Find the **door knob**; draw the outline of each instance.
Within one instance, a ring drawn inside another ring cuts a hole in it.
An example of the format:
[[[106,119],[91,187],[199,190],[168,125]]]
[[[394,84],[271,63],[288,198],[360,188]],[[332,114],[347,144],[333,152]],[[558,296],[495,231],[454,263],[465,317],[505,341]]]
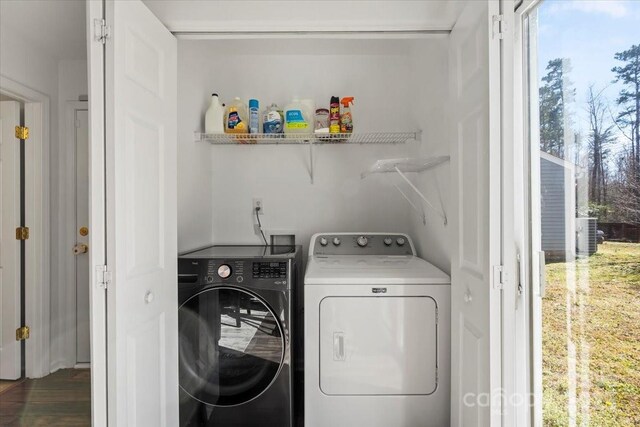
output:
[[[73,247],[73,251],[74,255],[80,255],[88,252],[88,246],[84,244],[78,244]]]

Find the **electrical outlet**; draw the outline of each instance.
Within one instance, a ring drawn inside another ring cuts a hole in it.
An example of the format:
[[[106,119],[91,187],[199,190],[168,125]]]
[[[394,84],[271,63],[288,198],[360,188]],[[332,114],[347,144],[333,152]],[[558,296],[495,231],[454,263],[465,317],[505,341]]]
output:
[[[252,212],[255,216],[255,212],[259,207],[259,211],[258,214],[260,215],[264,215],[264,208],[263,203],[261,198],[253,198],[253,208]]]

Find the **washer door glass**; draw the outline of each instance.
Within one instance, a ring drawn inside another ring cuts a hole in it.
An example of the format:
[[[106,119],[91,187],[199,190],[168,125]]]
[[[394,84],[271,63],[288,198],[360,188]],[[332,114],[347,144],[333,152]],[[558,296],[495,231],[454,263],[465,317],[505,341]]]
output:
[[[179,334],[180,385],[183,390],[195,399],[210,405],[229,406],[241,404],[257,397],[270,386],[280,371],[284,357],[285,343],[280,322],[266,303],[258,296],[242,289],[225,287],[213,287],[196,294],[183,303],[179,310]]]

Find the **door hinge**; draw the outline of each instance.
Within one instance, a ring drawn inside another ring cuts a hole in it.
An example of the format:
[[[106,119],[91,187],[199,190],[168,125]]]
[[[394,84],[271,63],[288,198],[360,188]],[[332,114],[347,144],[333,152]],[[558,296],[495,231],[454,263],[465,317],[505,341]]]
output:
[[[29,137],[29,128],[25,126],[15,126],[15,138],[22,140],[27,140]]]
[[[19,227],[17,228],[16,229],[16,240],[25,240],[29,239],[29,228],[27,227]]]
[[[493,266],[493,288],[497,290],[502,290],[504,285],[504,269],[502,265],[497,265],[499,266]]]
[[[107,40],[111,39],[111,26],[107,25],[105,19],[94,19],[94,37],[95,41],[105,44]]]
[[[96,266],[96,270],[97,284],[99,288],[106,290],[111,282],[111,272],[108,270],[106,265],[99,265],[101,266]]]
[[[492,15],[492,32],[493,38],[503,39],[507,29],[506,26],[506,22],[504,18],[504,15],[500,14],[501,15]]]
[[[23,326],[21,327],[16,329],[16,341],[22,341],[28,339],[30,335],[30,328],[27,326]]]

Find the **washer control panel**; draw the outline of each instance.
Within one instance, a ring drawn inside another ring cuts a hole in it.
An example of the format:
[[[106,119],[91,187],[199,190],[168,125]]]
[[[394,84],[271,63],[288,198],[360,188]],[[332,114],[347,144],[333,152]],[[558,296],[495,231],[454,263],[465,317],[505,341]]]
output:
[[[252,271],[253,279],[283,279],[287,277],[287,262],[253,262]]]
[[[362,233],[357,234],[343,233],[323,233],[315,236],[311,243],[311,253],[314,255],[370,255],[393,256],[400,256],[415,255],[412,242],[408,236],[404,234]]]

